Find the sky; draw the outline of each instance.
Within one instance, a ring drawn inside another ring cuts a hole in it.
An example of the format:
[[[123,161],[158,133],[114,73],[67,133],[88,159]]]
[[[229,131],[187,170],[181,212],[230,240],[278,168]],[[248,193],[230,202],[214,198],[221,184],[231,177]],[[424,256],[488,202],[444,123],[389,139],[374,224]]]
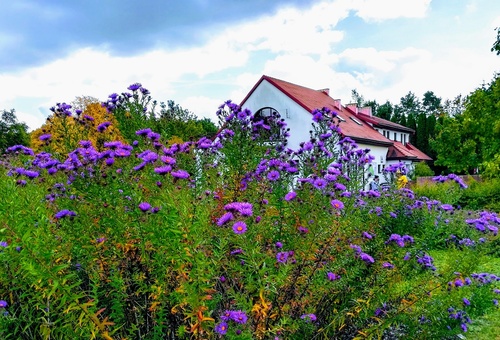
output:
[[[0,0],[0,110],[15,109],[19,121],[25,122],[31,130],[40,127],[51,113],[49,108],[60,102],[70,103],[80,96],[91,96],[105,102],[109,94],[125,92],[128,86],[138,82],[150,91],[153,98],[160,102],[171,100],[200,117],[208,117],[216,122],[215,113],[219,105],[228,99],[239,104],[263,74],[315,89],[329,88],[331,96],[349,104],[354,89],[365,99],[396,104],[410,91],[420,98],[429,90],[444,100],[467,95],[484,84],[488,84],[500,70],[500,57],[489,50],[496,38],[495,28],[500,26],[500,1],[486,0],[165,0],[97,0],[75,1],[51,0]]]

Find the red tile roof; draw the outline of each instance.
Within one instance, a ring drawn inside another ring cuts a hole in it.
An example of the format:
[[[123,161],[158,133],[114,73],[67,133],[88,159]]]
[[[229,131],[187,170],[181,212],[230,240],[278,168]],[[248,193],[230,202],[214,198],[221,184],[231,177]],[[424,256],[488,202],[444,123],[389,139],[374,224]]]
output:
[[[393,160],[397,159],[400,160],[405,159],[417,161],[428,161],[432,160],[431,158],[416,148],[416,147],[409,143],[406,143],[404,146],[401,142],[393,141],[393,145],[389,149],[387,155],[387,160]]]
[[[357,116],[361,118],[361,119],[370,123],[377,127],[383,128],[387,128],[393,130],[413,133],[416,132],[412,129],[396,123],[374,116],[369,116],[358,112]]]
[[[393,142],[385,137],[368,124],[359,120],[352,110],[340,105],[331,97],[327,94],[325,90],[315,90],[264,75],[256,84],[243,100],[240,105],[244,107],[244,104],[250,96],[260,84],[262,81],[266,80],[310,113],[316,109],[325,107],[338,113],[345,121],[341,122],[340,127],[343,135],[351,138],[360,143],[375,145],[381,145],[390,146]],[[362,125],[356,124],[357,119]]]

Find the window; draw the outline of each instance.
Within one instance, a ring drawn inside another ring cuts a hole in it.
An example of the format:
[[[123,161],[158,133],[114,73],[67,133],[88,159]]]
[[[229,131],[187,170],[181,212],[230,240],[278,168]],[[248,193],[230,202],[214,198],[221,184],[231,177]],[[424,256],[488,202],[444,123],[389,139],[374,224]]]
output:
[[[257,130],[259,135],[265,139],[269,139],[270,141],[274,141],[280,139],[282,132],[279,123],[281,117],[277,110],[270,107],[266,107],[262,108],[255,113],[253,119],[254,124],[253,125]]]
[[[353,117],[350,117],[351,121],[352,120],[357,124],[361,126],[362,124],[360,121]]]

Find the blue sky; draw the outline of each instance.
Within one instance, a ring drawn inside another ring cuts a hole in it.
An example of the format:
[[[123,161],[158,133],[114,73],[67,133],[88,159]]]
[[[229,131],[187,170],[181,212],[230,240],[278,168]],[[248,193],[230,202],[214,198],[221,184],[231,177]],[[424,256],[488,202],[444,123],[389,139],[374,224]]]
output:
[[[49,108],[58,102],[71,102],[78,96],[92,96],[104,101],[110,93],[125,91],[128,85],[140,81],[158,101],[172,100],[202,117],[214,118],[218,105],[228,99],[239,103],[263,74],[313,88],[330,88],[330,94],[346,103],[351,100],[351,90],[355,89],[368,100],[399,102],[400,98],[412,90],[420,99],[425,91],[432,91],[444,100],[468,94],[482,84],[489,82],[500,69],[500,57],[489,51],[496,36],[494,28],[500,25],[500,2],[488,0],[316,0],[214,0],[152,1],[106,0],[66,1],[0,0],[0,109],[16,109],[19,119],[33,129],[41,126],[50,112]]]

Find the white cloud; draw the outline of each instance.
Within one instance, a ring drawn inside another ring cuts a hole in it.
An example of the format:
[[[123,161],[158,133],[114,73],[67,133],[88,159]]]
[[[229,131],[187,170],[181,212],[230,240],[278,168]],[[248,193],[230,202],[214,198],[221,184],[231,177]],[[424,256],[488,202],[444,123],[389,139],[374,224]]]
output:
[[[354,0],[355,5],[354,8],[357,16],[367,21],[380,21],[389,19],[404,18],[423,18],[427,13],[431,0]]]

